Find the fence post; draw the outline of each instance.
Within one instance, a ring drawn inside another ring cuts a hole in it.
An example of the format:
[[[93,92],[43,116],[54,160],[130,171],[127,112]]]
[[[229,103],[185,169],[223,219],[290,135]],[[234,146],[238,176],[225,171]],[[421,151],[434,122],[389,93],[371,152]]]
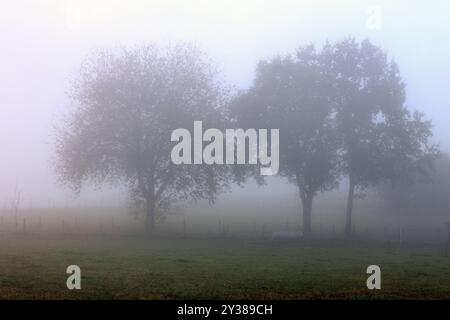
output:
[[[447,242],[448,248],[450,251],[450,222],[447,223],[448,229],[448,240]]]

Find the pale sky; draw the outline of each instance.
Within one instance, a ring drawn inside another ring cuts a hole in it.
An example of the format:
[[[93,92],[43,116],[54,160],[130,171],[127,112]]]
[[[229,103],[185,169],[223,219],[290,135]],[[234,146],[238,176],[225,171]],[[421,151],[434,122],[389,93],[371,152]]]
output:
[[[11,196],[17,184],[23,191],[25,198],[36,205],[46,204],[48,200],[68,202],[72,199],[55,181],[50,165],[53,154],[52,127],[67,107],[68,101],[65,94],[71,78],[76,77],[81,61],[94,49],[156,42],[167,44],[183,41],[194,41],[207,52],[219,65],[227,82],[240,88],[250,86],[257,61],[274,55],[292,52],[299,45],[311,42],[321,44],[326,40],[337,40],[351,34],[360,39],[368,38],[385,49],[398,63],[407,85],[408,105],[424,112],[435,124],[435,141],[440,142],[443,150],[450,150],[450,42],[450,2],[445,0],[424,1],[305,0],[213,0],[107,1],[17,0],[0,3],[0,38],[2,42],[0,53],[0,144],[2,155],[0,159],[0,207]],[[92,192],[85,196],[95,198],[98,194]]]

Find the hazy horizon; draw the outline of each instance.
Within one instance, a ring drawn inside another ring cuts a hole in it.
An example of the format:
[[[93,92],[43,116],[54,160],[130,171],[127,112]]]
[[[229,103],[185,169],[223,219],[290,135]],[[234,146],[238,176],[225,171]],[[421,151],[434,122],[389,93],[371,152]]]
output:
[[[298,46],[312,42],[320,46],[327,40],[339,40],[351,34],[359,39],[367,38],[383,48],[398,64],[407,86],[407,103],[409,107],[423,111],[434,124],[434,142],[440,143],[443,152],[450,152],[450,128],[445,121],[450,118],[450,93],[447,87],[450,82],[450,26],[447,21],[450,4],[446,1],[435,1],[431,4],[417,1],[339,1],[313,1],[198,1],[195,7],[183,1],[137,1],[130,3],[115,1],[18,1],[2,4],[0,12],[0,33],[5,45],[0,55],[0,143],[4,155],[0,161],[0,206],[7,204],[17,185],[23,192],[24,205],[44,206],[49,202],[63,204],[100,203],[102,197],[126,199],[126,193],[118,190],[101,193],[91,189],[76,200],[70,191],[62,188],[57,182],[50,164],[53,158],[53,129],[70,103],[66,93],[82,62],[93,50],[150,43],[169,44],[180,42],[194,42],[217,62],[227,83],[241,89],[251,84],[257,62],[275,55],[293,52]],[[379,20],[375,12],[381,12]]]

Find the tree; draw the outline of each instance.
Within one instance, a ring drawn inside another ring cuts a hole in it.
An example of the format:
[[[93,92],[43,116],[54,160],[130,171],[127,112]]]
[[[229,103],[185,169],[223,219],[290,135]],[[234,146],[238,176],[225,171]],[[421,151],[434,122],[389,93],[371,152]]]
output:
[[[233,102],[231,110],[239,125],[246,127],[261,128],[280,128],[280,174],[286,177],[298,187],[303,210],[303,231],[306,236],[312,233],[311,216],[314,197],[321,192],[332,189],[336,186],[338,174],[337,165],[337,141],[334,134],[334,130],[331,98],[332,81],[324,71],[320,56],[312,45],[299,49],[295,54],[282,58],[278,57],[268,61],[261,62],[258,67],[255,80],[251,88],[239,94]]]
[[[200,165],[174,165],[171,160],[171,132],[178,128],[191,128],[195,119],[213,127],[221,128],[221,107],[225,101],[225,93],[217,77],[217,73],[211,64],[200,51],[189,45],[180,45],[163,49],[152,46],[101,52],[87,60],[83,65],[80,77],[74,84],[72,95],[76,107],[68,116],[63,126],[57,130],[57,170],[63,182],[79,191],[83,182],[88,181],[99,183],[120,181],[128,184],[132,198],[145,207],[145,230],[154,230],[155,219],[163,213],[173,201],[181,199],[199,199],[206,198],[213,201],[216,194],[227,185],[227,174],[224,168]]]
[[[423,216],[423,218],[431,221],[441,219],[443,223],[448,221],[450,216],[450,199],[447,192],[450,188],[450,156],[441,153],[438,158],[433,163],[433,168],[425,175],[421,174],[415,179],[414,184],[401,181],[397,183],[384,183],[377,186],[377,190],[382,199],[390,210],[398,216],[417,217]]]
[[[326,44],[321,52],[329,73],[335,79],[334,102],[336,110],[336,133],[341,140],[342,170],[348,178],[349,188],[348,192],[345,231],[347,236],[351,235],[353,203],[356,190],[366,188],[384,180],[397,180],[411,177],[431,163],[438,153],[438,146],[430,145],[431,123],[425,120],[421,113],[410,111],[405,104],[405,87],[395,62],[388,60],[386,54],[378,47],[366,40],[359,43],[351,37],[334,44]]]

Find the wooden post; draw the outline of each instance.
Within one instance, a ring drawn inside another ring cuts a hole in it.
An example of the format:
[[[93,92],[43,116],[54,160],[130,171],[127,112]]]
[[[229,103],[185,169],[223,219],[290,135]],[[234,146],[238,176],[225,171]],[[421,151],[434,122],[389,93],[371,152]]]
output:
[[[448,229],[448,239],[447,243],[449,250],[450,248],[450,222],[447,223]]]
[[[224,237],[228,237],[229,233],[229,226],[228,224],[224,224]]]
[[[74,222],[74,226],[75,232],[76,232],[80,231],[78,229],[78,219],[76,215],[75,214]]]
[[[222,222],[222,236],[225,237],[226,237],[226,226],[225,222]]]

